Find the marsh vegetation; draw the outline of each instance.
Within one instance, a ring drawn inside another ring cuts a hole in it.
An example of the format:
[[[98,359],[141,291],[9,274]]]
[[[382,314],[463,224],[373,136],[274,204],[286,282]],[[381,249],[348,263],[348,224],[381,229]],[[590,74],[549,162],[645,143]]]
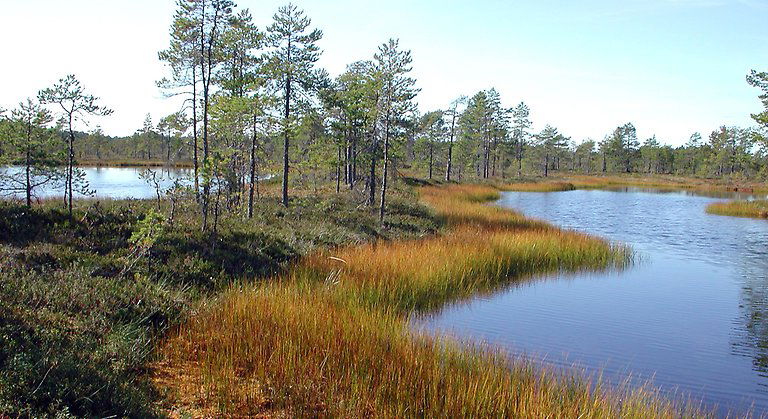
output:
[[[182,197],[171,213],[172,203],[163,199],[159,212],[153,200],[109,200],[77,201],[72,220],[57,199],[29,208],[11,202],[0,203],[0,336],[0,413],[13,416],[43,416],[69,413],[78,416],[155,415],[157,393],[147,381],[148,362],[156,358],[156,343],[171,327],[188,318],[203,302],[237,282],[249,283],[261,281],[283,271],[289,263],[319,247],[358,243],[376,239],[406,238],[434,233],[441,225],[409,196],[396,192],[392,202],[391,224],[383,231],[373,213],[342,196],[309,194],[295,199],[291,213],[286,212],[277,199],[275,183],[264,185],[264,194],[255,208],[260,216],[257,222],[244,224],[242,218],[223,215],[216,235],[201,231],[193,196]]]
[[[713,414],[683,401],[664,399],[652,387],[608,386],[571,372],[556,372],[513,358],[500,350],[413,332],[409,318],[545,274],[623,269],[633,262],[629,246],[566,229],[491,204],[503,191],[554,192],[631,186],[762,192],[768,172],[767,110],[753,116],[756,127],[721,126],[703,137],[698,131],[685,138],[640,138],[633,122],[603,127],[603,139],[577,138],[549,124],[534,131],[533,110],[520,98],[508,98],[490,85],[465,97],[460,91],[440,109],[419,109],[412,51],[395,38],[385,40],[332,76],[321,65],[323,33],[302,9],[291,3],[279,8],[268,25],[230,0],[178,0],[169,26],[167,46],[156,54],[164,68],[155,83],[165,97],[178,99],[178,108],[166,115],[147,115],[132,135],[108,135],[96,123],[112,116],[115,99],[94,96],[89,83],[71,74],[37,88],[11,110],[0,109],[0,357],[0,416],[144,416],[186,415],[420,416],[671,417]],[[135,176],[100,184],[86,165],[128,167]],[[709,211],[739,215],[756,214],[763,202],[716,204]],[[768,110],[768,72],[750,71],[746,82],[761,91],[760,101]]]
[[[604,389],[601,384],[571,375],[555,374],[482,347],[466,347],[442,338],[412,333],[407,322],[407,315],[523,279],[526,274],[566,270],[621,268],[631,261],[631,250],[583,234],[568,232],[483,203],[498,196],[498,190],[489,186],[424,186],[420,196],[449,227],[444,235],[392,243],[376,243],[318,251],[296,263],[284,276],[275,278],[269,286],[236,286],[174,332],[161,350],[166,360],[158,365],[157,383],[180,383],[169,388],[171,407],[175,413],[248,415],[266,413],[308,416],[319,415],[344,416],[515,416],[519,415],[657,417],[693,416],[704,414],[683,404],[667,401],[648,389]]]
[[[753,200],[749,201],[741,200],[733,200],[735,201],[713,203],[708,206],[706,210],[709,213],[719,215],[723,215],[758,218],[768,218],[768,201],[764,200]]]

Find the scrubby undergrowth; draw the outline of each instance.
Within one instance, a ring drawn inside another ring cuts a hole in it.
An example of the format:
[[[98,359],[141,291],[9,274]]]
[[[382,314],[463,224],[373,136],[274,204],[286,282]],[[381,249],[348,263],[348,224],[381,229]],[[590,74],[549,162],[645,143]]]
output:
[[[0,202],[0,382],[0,416],[42,416],[55,415],[148,417],[163,414],[156,409],[157,394],[147,380],[147,364],[151,361],[159,338],[199,307],[199,303],[234,283],[257,282],[281,273],[290,262],[320,247],[434,234],[440,223],[410,195],[401,193],[394,198],[387,230],[380,229],[375,213],[343,195],[328,194],[296,198],[288,211],[279,205],[277,199],[269,195],[258,202],[252,221],[236,215],[222,218],[216,235],[201,232],[193,198],[186,198],[175,210],[173,223],[160,221],[163,227],[144,244],[134,239],[147,217],[156,212],[154,201],[81,201],[72,220],[57,201],[29,209],[11,202]],[[169,215],[170,209],[164,206],[159,212]]]

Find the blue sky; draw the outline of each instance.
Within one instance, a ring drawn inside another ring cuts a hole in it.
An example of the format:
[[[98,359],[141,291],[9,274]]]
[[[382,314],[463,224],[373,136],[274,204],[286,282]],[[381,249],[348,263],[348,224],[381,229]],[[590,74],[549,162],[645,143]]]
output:
[[[600,139],[618,125],[632,121],[642,139],[653,135],[670,144],[682,144],[694,130],[706,135],[720,125],[750,125],[749,113],[759,111],[758,91],[745,83],[745,74],[751,69],[768,70],[768,0],[591,0],[577,1],[529,0],[507,1],[386,1],[378,2],[311,0],[294,2],[313,19],[313,25],[324,31],[322,65],[334,76],[350,62],[371,57],[378,45],[391,37],[400,38],[402,47],[413,50],[415,75],[422,90],[418,98],[422,111],[446,107],[455,97],[495,86],[507,107],[523,100],[531,106],[535,130],[549,123],[577,141],[588,137]],[[168,29],[175,6],[173,1],[151,0],[116,1],[94,0],[13,0],[2,6],[0,28],[6,65],[0,66],[0,106],[9,108],[68,73],[75,73],[91,92],[103,98],[103,103],[115,109],[115,115],[91,122],[91,128],[98,123],[111,135],[128,135],[140,127],[147,112],[156,119],[178,109],[178,101],[163,98],[153,83],[165,74],[156,52],[168,45]],[[274,12],[284,1],[242,0],[237,5],[251,10],[260,28],[268,25]]]

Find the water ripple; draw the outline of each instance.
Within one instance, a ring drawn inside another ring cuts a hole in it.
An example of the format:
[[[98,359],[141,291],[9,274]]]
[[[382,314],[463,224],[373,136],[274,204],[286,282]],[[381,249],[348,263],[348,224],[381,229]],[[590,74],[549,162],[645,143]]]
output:
[[[631,375],[637,383],[652,378],[655,384],[675,394],[686,393],[725,410],[768,412],[768,221],[708,215],[704,210],[708,203],[731,196],[724,194],[713,197],[687,192],[665,192],[628,188],[617,191],[575,191],[552,193],[505,193],[498,204],[567,228],[591,233],[616,241],[630,244],[642,257],[642,262],[623,272],[560,274],[444,308],[439,312],[413,321],[427,330],[443,330],[460,338],[483,341],[558,367],[571,367],[575,362],[591,374],[601,372],[606,379],[619,383]]]

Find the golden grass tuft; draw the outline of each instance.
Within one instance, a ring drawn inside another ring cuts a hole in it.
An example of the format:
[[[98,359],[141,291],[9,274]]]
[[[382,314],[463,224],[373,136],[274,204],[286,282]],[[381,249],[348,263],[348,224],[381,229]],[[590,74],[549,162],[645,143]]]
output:
[[[758,218],[768,218],[768,200],[756,200],[752,201],[734,200],[735,201],[723,202],[717,202],[709,204],[706,209],[707,213],[719,215]]]
[[[462,346],[448,339],[414,333],[407,318],[414,310],[434,309],[448,302],[521,280],[526,275],[563,269],[571,270],[622,267],[632,259],[630,250],[590,236],[562,230],[485,203],[498,197],[498,189],[486,186],[449,185],[422,187],[421,198],[451,226],[445,235],[417,240],[373,243],[317,252],[299,262],[288,274],[265,285],[233,288],[177,330],[162,349],[164,361],[157,370],[157,382],[187,390],[169,392],[169,411],[211,415],[325,416],[340,417],[662,417],[701,416],[701,412],[668,402],[648,388],[605,390],[601,384],[572,375],[557,374],[486,348]]]
[[[631,251],[623,246],[613,245],[595,237],[559,229],[543,222],[529,219],[506,209],[481,203],[498,197],[498,191],[492,187],[457,185],[424,187],[421,191],[422,199],[436,210],[452,228],[448,234],[424,239],[399,242],[380,242],[338,249],[320,251],[310,256],[293,271],[296,277],[326,277],[335,271],[336,294],[343,296],[346,302],[368,307],[405,313],[415,310],[434,309],[449,301],[491,289],[527,275],[558,270],[600,269],[612,267],[622,267],[631,260]]]
[[[196,405],[208,406],[208,410],[187,410],[194,412],[212,412],[227,416],[263,414],[267,415],[353,417],[677,417],[696,413],[680,410],[648,389],[612,392],[604,390],[599,382],[592,383],[574,376],[555,374],[522,361],[511,361],[503,354],[477,348],[461,347],[449,341],[411,333],[403,318],[353,306],[342,307],[325,297],[328,290],[310,291],[283,284],[230,292],[181,330],[165,353],[171,363],[178,365],[177,371],[192,370],[198,372],[199,388],[193,392]]]
[[[543,182],[527,182],[504,184],[499,185],[498,188],[504,191],[529,192],[554,192],[575,190],[576,188],[574,184],[569,182],[555,181],[545,181]]]

